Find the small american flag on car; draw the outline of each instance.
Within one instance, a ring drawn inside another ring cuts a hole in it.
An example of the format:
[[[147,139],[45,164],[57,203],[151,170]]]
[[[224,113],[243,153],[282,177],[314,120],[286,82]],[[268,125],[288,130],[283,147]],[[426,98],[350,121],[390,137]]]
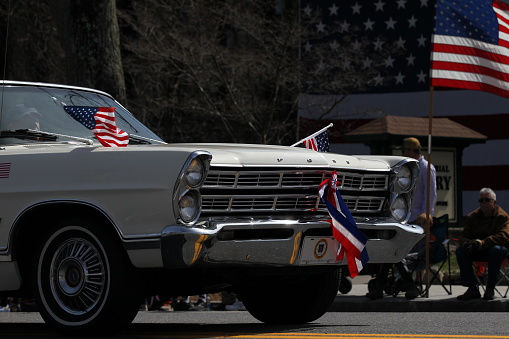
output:
[[[330,152],[329,142],[328,137],[328,133],[329,132],[325,131],[315,136],[312,136],[304,140],[303,142],[306,148],[311,149],[315,151],[322,152]]]
[[[87,128],[92,131],[101,144],[106,147],[125,147],[129,142],[129,135],[125,132],[119,129],[116,125],[115,118],[115,107],[97,107],[75,106],[65,106],[64,109],[68,114]]]

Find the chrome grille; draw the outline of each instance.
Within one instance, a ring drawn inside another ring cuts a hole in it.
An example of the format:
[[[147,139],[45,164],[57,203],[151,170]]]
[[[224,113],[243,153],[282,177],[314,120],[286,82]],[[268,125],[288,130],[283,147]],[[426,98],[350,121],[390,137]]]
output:
[[[220,187],[234,187],[237,180],[237,176],[235,173],[231,173],[217,172],[215,173],[211,171],[208,175],[205,182],[205,186]]]
[[[344,189],[358,190],[363,191],[367,191],[386,190],[388,186],[388,177],[385,175],[354,174],[348,173],[338,173],[338,179],[340,182],[339,188]]]
[[[209,172],[201,191],[202,197],[202,212],[207,213],[228,213],[313,211],[317,210],[326,211],[325,205],[321,203],[318,194],[319,185],[325,178],[330,177],[331,171],[323,170],[251,170],[237,170],[212,168]],[[388,188],[389,177],[388,173],[376,173],[338,172],[339,188],[342,192],[345,202],[352,213],[376,214],[382,211]],[[370,192],[371,196],[359,192]]]
[[[266,188],[309,188],[318,187],[326,176],[330,175],[330,172],[324,171],[266,171],[262,172],[242,171],[225,171],[211,170],[208,175],[203,187],[206,188],[257,188],[261,189]],[[385,191],[388,187],[388,176],[384,174],[363,174],[338,172],[339,188],[346,190],[369,191]]]

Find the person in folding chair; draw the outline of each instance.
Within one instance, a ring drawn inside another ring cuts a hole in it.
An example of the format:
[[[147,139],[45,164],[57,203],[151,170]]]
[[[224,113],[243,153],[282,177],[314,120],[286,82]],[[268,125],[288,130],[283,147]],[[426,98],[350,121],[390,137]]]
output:
[[[488,262],[488,275],[486,289],[484,295],[484,300],[492,300],[495,296],[495,289],[501,265],[508,252],[507,246],[509,245],[509,216],[497,203],[495,192],[489,188],[481,188],[479,201],[481,206],[466,216],[464,228],[459,239],[460,242],[456,252],[457,259],[460,270],[460,274],[461,284],[468,287],[465,293],[457,297],[458,300],[467,300],[476,299],[481,297],[474,274],[473,265],[473,261],[484,261]]]

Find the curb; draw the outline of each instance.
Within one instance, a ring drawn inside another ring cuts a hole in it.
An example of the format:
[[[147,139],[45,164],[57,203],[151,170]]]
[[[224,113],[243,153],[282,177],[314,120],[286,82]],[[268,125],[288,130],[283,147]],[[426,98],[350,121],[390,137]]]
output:
[[[495,300],[487,301],[480,299],[465,301],[459,301],[454,297],[446,298],[438,300],[423,298],[419,298],[412,300],[408,300],[403,297],[387,297],[377,300],[370,300],[366,297],[352,296],[337,296],[335,300],[327,312],[509,312],[509,303],[507,298],[496,298]]]
[[[365,295],[368,290],[367,278],[355,279],[351,290],[345,294],[338,293],[333,303],[329,308],[328,312],[509,312],[509,297],[503,298],[497,294],[494,300],[486,301],[482,299],[478,299],[466,301],[459,301],[455,298],[466,291],[466,287],[458,285],[453,285],[450,294],[439,285],[430,285],[429,298],[423,297],[419,297],[410,301],[404,297],[404,293],[400,293],[396,296],[392,296],[385,294],[384,298],[376,300],[369,300]]]

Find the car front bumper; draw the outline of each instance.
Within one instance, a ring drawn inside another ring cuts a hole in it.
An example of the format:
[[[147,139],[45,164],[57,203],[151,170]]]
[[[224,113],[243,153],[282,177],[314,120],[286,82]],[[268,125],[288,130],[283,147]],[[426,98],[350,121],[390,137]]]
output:
[[[301,249],[303,238],[309,235],[323,236],[332,234],[330,230],[330,225],[328,221],[307,219],[299,220],[282,220],[243,218],[224,218],[220,219],[210,219],[194,227],[178,226],[169,226],[164,229],[161,240],[161,247],[163,263],[166,268],[204,267],[283,266],[296,266],[301,265]],[[423,236],[423,229],[415,225],[407,225],[394,222],[383,222],[364,219],[357,222],[358,227],[368,235],[367,249],[370,258],[369,263],[393,263],[401,261],[410,250]],[[346,264],[345,261],[336,264]]]

